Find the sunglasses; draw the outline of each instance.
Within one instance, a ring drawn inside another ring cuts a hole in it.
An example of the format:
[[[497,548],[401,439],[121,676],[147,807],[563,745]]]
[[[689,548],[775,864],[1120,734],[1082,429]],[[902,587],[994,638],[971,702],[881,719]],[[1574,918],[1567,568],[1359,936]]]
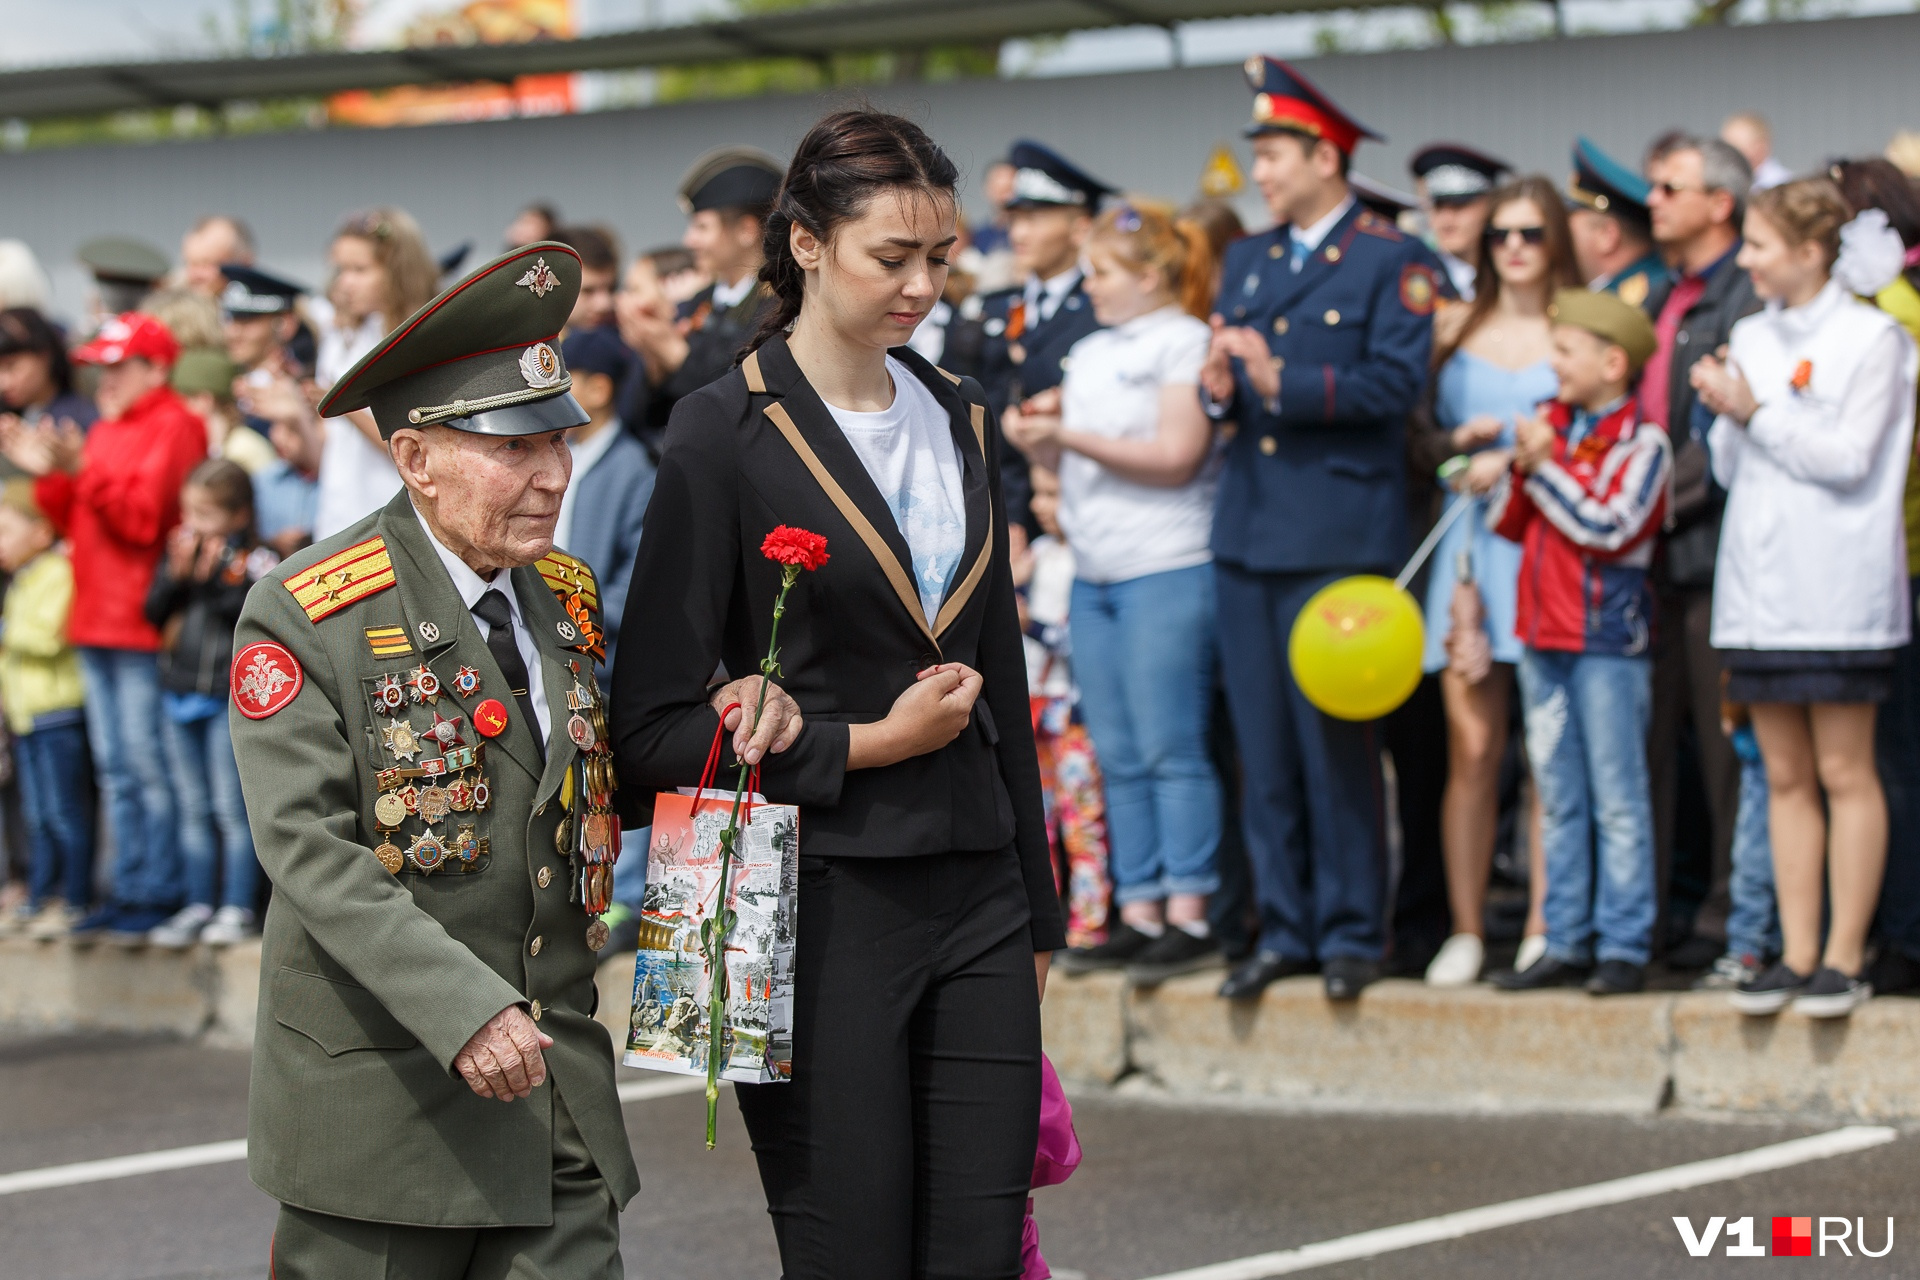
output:
[[[1483,233],[1483,239],[1488,247],[1499,247],[1508,244],[1513,236],[1518,235],[1524,244],[1537,247],[1544,243],[1546,236],[1546,229],[1542,224],[1524,227],[1502,228],[1489,226]]]
[[[1650,184],[1649,195],[1657,193],[1668,199],[1684,194],[1707,194],[1716,189],[1705,186],[1679,186],[1672,183],[1663,181]]]

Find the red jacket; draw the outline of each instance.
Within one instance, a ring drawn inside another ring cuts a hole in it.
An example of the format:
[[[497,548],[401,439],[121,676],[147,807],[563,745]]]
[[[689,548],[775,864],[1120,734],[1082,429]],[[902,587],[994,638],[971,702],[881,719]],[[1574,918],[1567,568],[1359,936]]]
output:
[[[1656,425],[1637,423],[1637,403],[1631,398],[1596,421],[1582,413],[1580,442],[1568,447],[1576,414],[1560,401],[1548,402],[1547,415],[1557,434],[1552,457],[1529,476],[1513,469],[1489,497],[1488,528],[1523,546],[1516,610],[1516,635],[1529,649],[1633,656],[1649,651],[1654,607],[1646,573],[1667,504],[1671,473],[1671,449],[1667,435]]]
[[[75,595],[67,636],[74,645],[151,652],[159,650],[160,634],[145,618],[144,608],[155,566],[163,552],[165,538],[179,519],[179,492],[188,473],[209,454],[205,426],[171,387],[162,386],[141,397],[121,417],[97,422],[89,431],[78,476],[55,471],[36,482],[35,496],[42,509],[71,542]]]

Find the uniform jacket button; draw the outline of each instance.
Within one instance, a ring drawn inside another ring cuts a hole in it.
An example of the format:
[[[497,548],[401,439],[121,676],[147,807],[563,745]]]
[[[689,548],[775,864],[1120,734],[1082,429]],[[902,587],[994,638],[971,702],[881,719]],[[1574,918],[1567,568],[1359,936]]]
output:
[[[542,936],[537,936],[531,941],[529,949],[531,955],[536,956],[542,951],[544,941]]]
[[[1285,316],[1279,316],[1273,322],[1272,327],[1273,333],[1277,336],[1283,336],[1288,332],[1290,325],[1289,319]]]
[[[1330,327],[1337,326],[1340,321],[1340,313],[1335,309],[1328,309],[1324,314],[1323,318],[1325,323]]]
[[[543,1016],[544,1010],[541,1000],[535,999],[531,1001],[530,1013],[532,1017],[537,1023]]]
[[[1277,440],[1272,436],[1263,436],[1259,443],[1259,448],[1263,455],[1272,456],[1277,452]]]
[[[550,885],[552,878],[552,871],[550,867],[543,866],[538,869],[536,878],[538,886],[543,889]]]

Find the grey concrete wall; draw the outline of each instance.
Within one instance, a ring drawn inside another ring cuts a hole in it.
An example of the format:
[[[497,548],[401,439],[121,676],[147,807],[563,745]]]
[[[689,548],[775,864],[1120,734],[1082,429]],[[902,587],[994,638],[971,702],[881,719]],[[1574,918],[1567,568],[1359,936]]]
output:
[[[515,207],[535,197],[552,199],[570,216],[607,222],[635,249],[677,237],[680,221],[671,193],[685,165],[708,146],[747,141],[783,154],[822,110],[851,96],[829,94],[675,106],[570,117],[383,131],[333,130],[259,137],[0,155],[0,235],[26,239],[53,271],[62,307],[75,310],[83,294],[73,249],[90,235],[138,233],[172,251],[183,228],[199,213],[231,209],[254,223],[268,263],[317,282],[325,239],[343,212],[372,203],[399,203],[419,216],[437,250],[469,239],[489,251]],[[1359,169],[1404,187],[1404,155],[1423,141],[1446,137],[1472,141],[1559,178],[1572,137],[1583,131],[1633,163],[1650,136],[1672,124],[1711,131],[1730,110],[1755,107],[1773,118],[1781,156],[1793,166],[1813,166],[1833,154],[1877,152],[1897,128],[1920,126],[1910,67],[1920,40],[1920,15],[1319,58],[1305,65],[1311,76],[1391,141],[1361,148]],[[1249,103],[1236,66],[1076,78],[965,82],[872,91],[871,100],[921,119],[972,174],[1022,133],[1046,138],[1115,184],[1174,198],[1192,194],[1206,153],[1222,140],[1246,156],[1238,132]]]

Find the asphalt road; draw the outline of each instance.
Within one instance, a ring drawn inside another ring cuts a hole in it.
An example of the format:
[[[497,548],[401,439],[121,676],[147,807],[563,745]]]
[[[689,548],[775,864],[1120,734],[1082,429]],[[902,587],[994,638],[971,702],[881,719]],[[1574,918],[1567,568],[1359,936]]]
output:
[[[1135,1098],[1081,1097],[1075,1103],[1086,1162],[1070,1183],[1038,1193],[1043,1246],[1062,1280],[1135,1280],[1752,1149],[1837,1127],[1833,1124],[1757,1124],[1681,1118],[1321,1116],[1179,1106]],[[1552,1276],[1557,1280],[1747,1274],[1739,1259],[1689,1257],[1671,1218],[1752,1215],[1764,1246],[1772,1215],[1864,1217],[1877,1248],[1888,1216],[1895,1218],[1894,1251],[1879,1260],[1833,1257],[1775,1262],[1781,1273],[1920,1276],[1920,1131],[1868,1150],[1606,1208],[1589,1209],[1308,1271],[1323,1280]],[[248,1067],[245,1054],[155,1040],[66,1038],[0,1042],[0,1174],[242,1137]],[[242,1163],[223,1164],[0,1195],[0,1275],[10,1280],[172,1280],[263,1276],[275,1206],[248,1183]],[[628,1276],[653,1280],[774,1280],[779,1270],[743,1129],[724,1098],[720,1150],[704,1152],[697,1093],[629,1103],[625,1115],[647,1187],[622,1219]]]

